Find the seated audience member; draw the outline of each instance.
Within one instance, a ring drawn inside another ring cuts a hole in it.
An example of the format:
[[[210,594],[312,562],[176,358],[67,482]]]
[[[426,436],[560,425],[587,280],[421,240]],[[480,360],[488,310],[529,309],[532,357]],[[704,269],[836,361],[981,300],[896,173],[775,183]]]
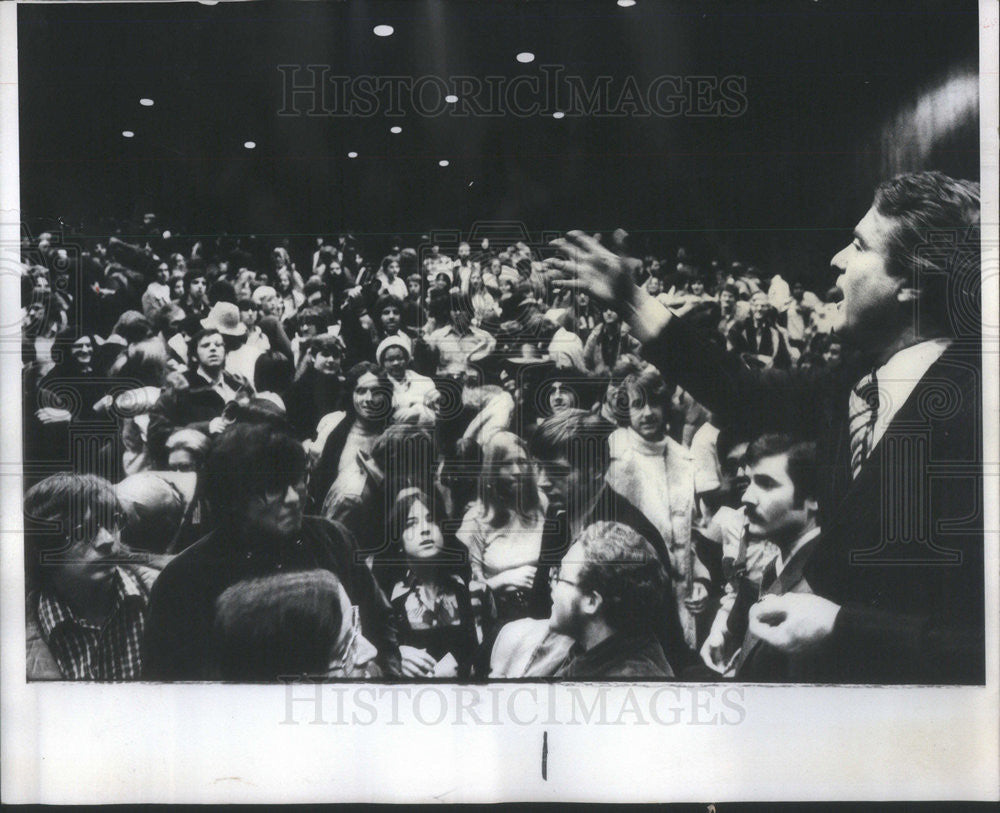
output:
[[[222,415],[228,403],[247,397],[253,392],[249,381],[236,377],[225,370],[227,352],[223,337],[217,330],[206,329],[192,336],[189,364],[190,371],[183,377],[187,386],[165,389],[150,412],[147,440],[147,447],[153,460],[161,463],[164,459],[164,445],[166,440],[176,429],[190,427],[209,435],[220,433],[226,425]]]
[[[435,330],[426,337],[428,348],[437,356],[437,374],[445,376],[462,376],[475,369],[473,365],[493,352],[497,342],[488,332],[472,326],[471,321],[472,307],[468,297],[460,294],[451,294],[450,300],[449,323]]]
[[[142,671],[141,645],[147,618],[150,590],[159,573],[121,545],[120,535],[125,519],[113,486],[98,476],[63,473],[52,475],[26,491],[24,502],[25,519],[29,521],[25,536],[27,655],[27,679],[120,681],[138,679]]]
[[[584,529],[551,575],[552,608],[548,626],[560,638],[540,634],[540,625],[528,619],[504,626],[494,644],[491,673],[495,676],[530,669],[533,662],[543,661],[552,675],[570,679],[673,678],[673,672],[658,641],[650,629],[650,621],[661,612],[666,578],[655,550],[631,528],[615,522],[599,522]]]
[[[336,576],[328,570],[308,570],[300,572],[275,574],[240,582],[226,589],[217,599],[213,628],[213,676],[225,681],[244,682],[270,682],[308,676],[368,679],[381,676],[375,661],[377,650],[361,633],[355,609]]]
[[[486,583],[494,595],[500,623],[524,617],[544,617],[549,605],[547,570],[541,566],[545,512],[544,498],[539,490],[533,466],[523,441],[511,432],[499,431],[487,441],[483,450],[482,485],[480,497],[466,512],[456,536],[467,548],[473,578]]]
[[[165,445],[167,456],[167,470],[175,472],[196,472],[200,469],[207,454],[210,443],[208,435],[195,429],[184,428],[173,432],[168,438]]]
[[[812,591],[802,570],[820,540],[821,531],[818,521],[816,452],[815,443],[797,441],[789,435],[765,435],[750,445],[745,456],[749,483],[742,497],[746,513],[748,535],[754,539],[765,540],[777,546],[779,553],[766,567],[759,583],[743,576],[733,605],[729,612],[718,615],[702,649],[703,658],[712,669],[741,680],[800,682],[815,678],[810,653],[792,654],[781,652],[748,632],[748,617],[751,606],[763,596]]]
[[[735,326],[729,334],[729,343],[734,351],[743,355],[750,362],[765,367],[774,367],[780,369],[788,369],[792,362],[785,331],[776,324],[773,307],[770,305],[767,293],[757,292],[750,299],[751,317],[742,323]]]
[[[317,428],[316,446],[322,449],[310,483],[310,495],[314,506],[328,516],[328,499],[333,491],[339,497],[357,497],[361,492],[366,476],[365,458],[369,457],[376,440],[385,428],[391,415],[391,402],[379,368],[371,362],[360,362],[351,368],[347,376],[345,390],[350,396],[345,395],[344,410],[324,417]]]
[[[166,553],[183,521],[186,510],[195,496],[197,474],[192,473],[143,471],[126,477],[114,487],[121,504],[125,521],[122,539],[133,550],[161,554]]]
[[[589,334],[584,347],[584,360],[591,374],[605,376],[610,375],[620,357],[626,354],[638,355],[641,350],[640,343],[631,335],[623,324],[617,312],[612,308],[606,308],[602,313],[603,321]]]
[[[436,396],[436,388],[432,379],[415,372],[408,366],[412,358],[412,343],[405,334],[399,333],[382,340],[375,352],[376,361],[385,371],[388,382],[392,388],[392,404],[394,412],[398,413],[415,405],[429,405]]]
[[[303,357],[303,369],[288,391],[286,402],[288,419],[297,437],[304,440],[313,436],[322,417],[341,408],[346,382],[341,370],[346,349],[340,336],[328,333],[317,336],[308,341]]]
[[[398,631],[403,676],[409,677],[468,678],[472,669],[474,656],[481,640],[482,628],[470,591],[470,586],[461,573],[465,558],[463,551],[447,545],[441,526],[444,510],[419,489],[409,487],[398,494],[389,517],[388,536],[398,540],[397,556],[401,552],[407,571],[391,590],[390,596]],[[477,606],[482,607],[481,596]]]
[[[656,551],[670,576],[675,601],[688,646],[694,648],[697,641],[696,616],[703,612],[708,597],[707,590],[699,578],[707,574],[701,572],[695,556],[691,532],[697,515],[694,468],[689,451],[667,435],[667,414],[670,392],[663,378],[655,369],[648,367],[641,373],[629,375],[622,386],[629,398],[629,426],[616,429],[609,439],[611,460],[607,476],[609,485],[644,515],[657,531],[657,538],[646,540],[655,546],[661,539],[664,546]]]
[[[356,555],[356,543],[343,526],[315,517],[303,517],[307,485],[306,452],[286,430],[269,423],[237,423],[226,430],[214,443],[202,473],[202,486],[216,529],[179,555],[166,567],[152,594],[149,625],[144,648],[145,676],[154,680],[195,680],[208,678],[211,670],[212,630],[216,598],[238,581],[285,572],[329,570],[338,577],[359,612],[363,633],[379,650],[379,665],[389,674],[399,674],[399,658],[390,608],[367,566]]]

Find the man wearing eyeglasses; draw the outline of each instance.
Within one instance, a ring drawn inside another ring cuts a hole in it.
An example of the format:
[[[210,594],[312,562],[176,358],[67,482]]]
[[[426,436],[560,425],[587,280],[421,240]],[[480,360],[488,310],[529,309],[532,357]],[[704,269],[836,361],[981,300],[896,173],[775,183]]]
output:
[[[140,563],[120,542],[125,517],[112,484],[97,476],[62,473],[50,476],[34,486],[25,494],[27,603],[27,680],[74,680],[121,681],[138,679],[141,673],[141,644],[149,603],[150,589],[159,571]]]
[[[651,620],[661,613],[667,591],[665,577],[657,555],[650,544],[631,528],[616,522],[598,522],[584,529],[567,552],[558,570],[552,573],[552,609],[549,624],[552,631],[569,636],[574,642],[567,660],[555,671],[557,676],[581,679],[610,679],[627,677],[654,678],[673,678],[673,672],[658,641],[651,631]]]

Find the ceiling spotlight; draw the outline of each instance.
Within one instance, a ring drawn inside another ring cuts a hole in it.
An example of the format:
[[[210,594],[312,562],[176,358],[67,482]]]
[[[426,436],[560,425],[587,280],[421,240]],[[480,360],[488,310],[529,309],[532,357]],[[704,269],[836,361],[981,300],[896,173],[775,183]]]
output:
[[[127,130],[123,130],[121,134],[122,134],[123,137],[128,138],[133,138],[135,134],[133,131]]]
[[[444,97],[444,102],[451,104],[457,103],[458,99],[457,95],[449,94]]]
[[[535,58],[534,54],[530,52],[521,52],[517,54],[516,58],[518,62],[527,64],[533,62]]]
[[[246,141],[243,146],[247,149],[250,150],[254,149],[256,147],[256,143],[253,141]]]
[[[561,119],[565,117],[565,113],[562,111],[556,111],[552,114],[554,119]]]
[[[402,132],[402,127],[400,126],[394,126],[390,128],[390,132],[394,134],[398,134]]]
[[[438,162],[438,163],[440,167],[445,167],[449,166],[449,162],[447,159],[443,159]]]
[[[394,32],[394,28],[389,25],[382,24],[380,25],[376,25],[373,29],[374,34],[379,37],[390,37]]]
[[[626,8],[631,7],[636,5],[636,0],[617,0],[617,4],[619,7]]]
[[[354,151],[352,151],[347,153],[347,157],[351,159],[357,158],[358,157],[358,153]]]
[[[154,106],[154,100],[147,98],[141,98],[139,101],[140,105],[146,107],[150,107]]]

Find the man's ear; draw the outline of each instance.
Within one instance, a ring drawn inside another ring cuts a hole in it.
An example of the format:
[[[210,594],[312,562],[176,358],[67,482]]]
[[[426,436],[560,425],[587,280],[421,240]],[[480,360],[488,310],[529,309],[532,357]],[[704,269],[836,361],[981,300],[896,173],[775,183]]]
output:
[[[583,593],[582,600],[580,606],[583,613],[589,616],[596,616],[602,610],[603,602],[603,598],[597,591],[588,591]]]

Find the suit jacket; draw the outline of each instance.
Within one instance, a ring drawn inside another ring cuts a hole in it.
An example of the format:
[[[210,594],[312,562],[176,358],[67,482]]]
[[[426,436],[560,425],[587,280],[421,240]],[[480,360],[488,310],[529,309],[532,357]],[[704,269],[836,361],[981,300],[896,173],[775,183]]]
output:
[[[979,339],[955,341],[919,381],[854,480],[851,473],[847,407],[849,392],[863,371],[862,365],[845,364],[840,370],[753,370],[705,339],[677,318],[646,346],[645,357],[715,413],[751,431],[800,431],[817,440],[823,542],[809,561],[804,574],[816,593],[841,605],[833,634],[826,644],[831,653],[830,667],[819,679],[835,682],[982,684],[985,680],[984,613],[981,350]]]

